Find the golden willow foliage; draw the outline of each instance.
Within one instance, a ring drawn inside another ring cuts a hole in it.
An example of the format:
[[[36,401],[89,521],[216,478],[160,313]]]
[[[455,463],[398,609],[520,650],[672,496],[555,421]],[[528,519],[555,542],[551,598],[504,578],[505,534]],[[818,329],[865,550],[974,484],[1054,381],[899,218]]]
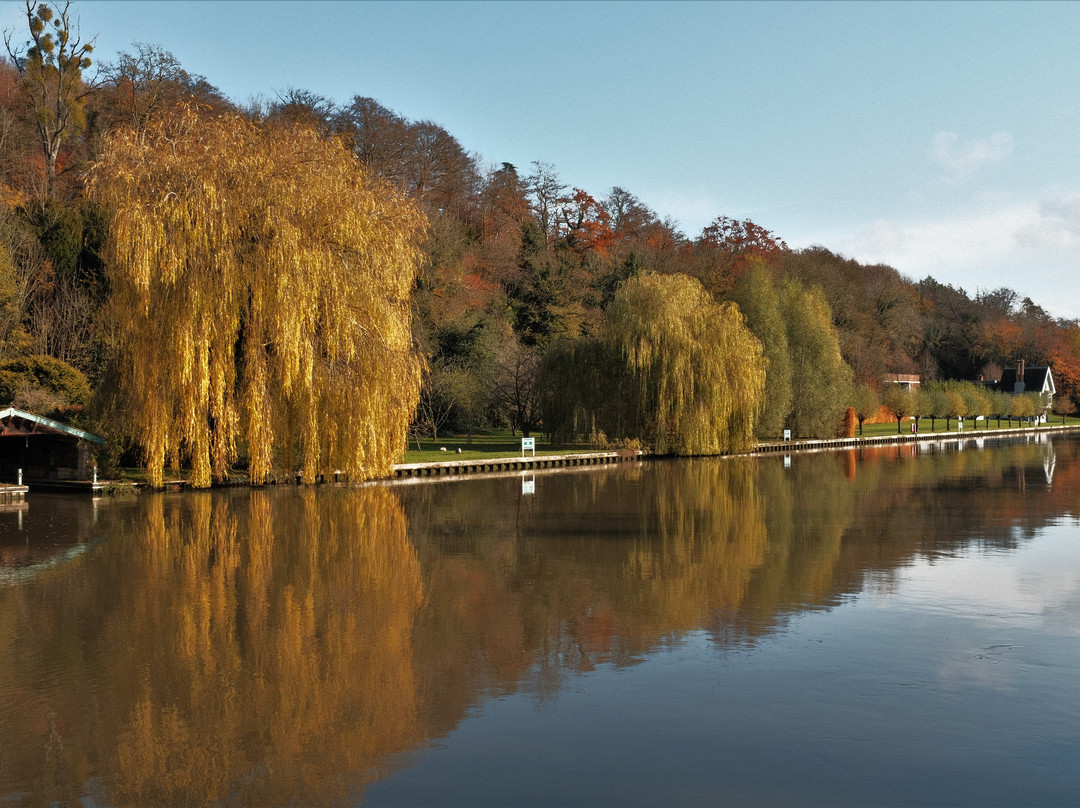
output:
[[[655,451],[665,454],[711,454],[746,450],[752,444],[755,420],[762,408],[766,373],[762,345],[747,328],[739,308],[731,303],[717,303],[698,281],[687,276],[644,273],[625,281],[608,311],[605,337],[609,345],[621,355],[630,374],[639,382],[638,417],[644,421],[644,437],[651,442]]]
[[[150,537],[140,583],[119,602],[129,624],[109,624],[110,637],[128,649],[155,665],[129,665],[133,680],[110,694],[106,735],[110,745],[99,751],[114,773],[112,803],[126,805],[340,805],[379,775],[385,757],[414,749],[425,735],[420,718],[411,640],[414,622],[424,597],[419,563],[407,534],[407,522],[394,492],[373,487],[342,493],[302,489],[286,496],[270,491],[254,491],[248,500],[211,493],[196,494],[182,502],[149,502],[144,527],[132,527],[132,534]]]
[[[357,479],[385,473],[405,447],[405,433],[419,395],[420,361],[412,349],[409,297],[418,267],[417,241],[426,223],[415,205],[373,180],[344,148],[303,127],[261,127],[232,114],[204,121],[190,107],[172,119],[150,125],[145,133],[122,131],[112,134],[90,180],[91,194],[114,211],[108,256],[119,375],[133,435],[142,445],[151,484],[161,485],[165,463],[189,459],[197,487],[225,478],[238,448],[246,449],[253,484],[299,470],[304,482],[338,469]]]

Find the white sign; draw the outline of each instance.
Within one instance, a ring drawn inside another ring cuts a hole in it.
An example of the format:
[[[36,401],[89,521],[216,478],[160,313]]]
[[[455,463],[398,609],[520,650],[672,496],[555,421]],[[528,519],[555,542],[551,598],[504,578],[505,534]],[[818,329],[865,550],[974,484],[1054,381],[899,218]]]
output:
[[[525,457],[526,450],[532,450],[533,455],[535,458],[535,438],[530,437],[528,438],[522,438],[522,457]]]
[[[535,494],[535,477],[526,478],[522,477],[522,495],[531,495]]]
[[[784,429],[783,434],[783,441],[791,441],[791,429]]]

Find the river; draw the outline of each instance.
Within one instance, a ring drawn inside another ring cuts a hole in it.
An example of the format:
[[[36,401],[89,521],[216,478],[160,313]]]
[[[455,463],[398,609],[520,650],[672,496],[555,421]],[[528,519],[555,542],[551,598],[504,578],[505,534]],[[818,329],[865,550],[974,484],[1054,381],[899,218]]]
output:
[[[666,460],[401,485],[235,489],[95,500],[37,494],[0,512],[0,805],[56,805],[1074,805],[1080,790],[1080,439],[1061,434],[942,442],[753,458]]]

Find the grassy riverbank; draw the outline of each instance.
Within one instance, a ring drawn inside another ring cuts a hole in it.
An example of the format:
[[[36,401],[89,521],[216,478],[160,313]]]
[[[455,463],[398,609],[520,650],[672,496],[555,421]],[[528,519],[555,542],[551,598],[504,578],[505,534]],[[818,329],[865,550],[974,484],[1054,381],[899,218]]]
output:
[[[408,449],[399,464],[431,463],[522,457],[521,436],[504,431],[490,434],[469,436],[449,435],[435,439],[411,437]],[[582,444],[551,443],[544,435],[536,434],[536,456],[553,456],[608,451],[612,448]],[[906,418],[898,434],[896,422],[865,424],[861,436],[856,429],[856,437],[905,437],[911,435],[911,420]],[[950,420],[947,428],[945,419],[936,419],[932,427],[930,418],[918,420],[918,434],[956,434],[958,430],[956,419]],[[999,430],[996,419],[974,421],[967,419],[964,425],[964,434],[975,436],[988,429]],[[122,483],[145,485],[145,471],[137,468],[122,468],[119,479]],[[1080,426],[1080,418],[1056,416],[1047,426]],[[167,475],[167,484],[185,484],[189,476],[187,469]],[[1022,425],[1015,421],[1012,428],[1019,432],[1034,429],[1032,424]],[[232,483],[243,484],[243,472],[233,475]],[[1002,419],[1000,430],[1009,428],[1008,420]]]
[[[486,435],[469,437],[452,435],[433,440],[427,438],[411,439],[409,448],[400,463],[429,463],[453,460],[471,460],[521,456],[521,436],[503,432]],[[555,455],[610,450],[610,447],[591,446],[583,443],[571,444],[550,443],[545,436],[535,434],[537,455]],[[876,437],[911,435],[911,419],[904,419],[899,432],[895,422],[864,424],[862,434],[857,429],[855,437]],[[995,418],[988,420],[965,419],[963,432],[973,434],[989,429],[1031,429],[1035,426],[1014,420],[1011,427],[1007,419],[1002,419],[1000,426]],[[920,434],[954,433],[958,431],[957,420],[919,418],[917,428]],[[1046,426],[1080,426],[1080,418],[1055,416]]]
[[[508,431],[486,435],[462,436],[451,435],[434,440],[427,438],[411,438],[408,449],[400,463],[428,463],[455,460],[477,460],[501,457],[521,457],[521,435],[511,435]],[[557,455],[610,450],[603,447],[592,446],[582,443],[573,444],[551,443],[544,435],[533,435],[537,455]]]

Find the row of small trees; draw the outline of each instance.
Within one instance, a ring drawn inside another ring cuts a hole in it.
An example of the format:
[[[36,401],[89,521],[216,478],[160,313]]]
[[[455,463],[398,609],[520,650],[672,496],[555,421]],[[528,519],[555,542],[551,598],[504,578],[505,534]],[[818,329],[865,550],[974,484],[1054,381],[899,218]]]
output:
[[[880,404],[869,387],[861,387],[856,396],[855,407],[861,433],[864,420],[877,412],[882,403],[892,411],[897,420],[897,429],[899,433],[904,417],[931,418],[931,429],[936,428],[936,421],[940,419],[946,421],[946,429],[950,428],[954,419],[973,418],[996,419],[998,426],[1006,418],[1011,426],[1013,419],[1027,419],[1043,415],[1049,410],[1050,402],[1046,395],[1034,392],[1010,393],[993,389],[985,385],[967,381],[948,380],[930,382],[915,389],[906,389],[897,384],[889,386]]]

